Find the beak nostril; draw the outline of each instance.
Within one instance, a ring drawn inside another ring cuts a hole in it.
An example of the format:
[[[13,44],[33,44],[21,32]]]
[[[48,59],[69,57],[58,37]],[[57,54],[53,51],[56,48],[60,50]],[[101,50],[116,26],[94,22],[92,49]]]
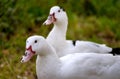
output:
[[[25,52],[25,56],[27,56],[27,52]]]

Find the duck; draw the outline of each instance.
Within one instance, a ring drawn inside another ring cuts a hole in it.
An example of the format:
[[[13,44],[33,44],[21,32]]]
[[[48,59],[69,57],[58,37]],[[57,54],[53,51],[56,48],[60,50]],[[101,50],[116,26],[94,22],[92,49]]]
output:
[[[57,53],[52,45],[48,42],[47,41],[44,37],[38,35],[34,35],[29,37],[28,37],[26,41],[26,45],[25,54],[22,58],[21,62],[24,63],[29,61],[33,56],[37,55],[36,64],[36,71],[38,79],[119,79],[120,77],[120,56],[114,56],[111,54],[105,54],[91,53],[87,52],[85,53],[81,53],[77,52],[60,57],[57,54]]]
[[[47,41],[54,47],[57,52],[57,54],[59,57],[75,52],[81,52],[79,53],[90,52],[88,53],[95,52],[101,54],[107,54],[105,53],[109,54],[118,55],[120,54],[120,49],[119,47],[115,48],[112,48],[105,45],[107,44],[100,44],[93,42],[88,41],[76,40],[77,41],[73,40],[66,40],[66,33],[68,25],[68,19],[66,11],[62,8],[58,6],[53,6],[50,10],[49,15],[47,19],[43,24],[43,25],[47,25],[45,26],[52,24],[54,25],[52,30],[50,32],[46,38]]]

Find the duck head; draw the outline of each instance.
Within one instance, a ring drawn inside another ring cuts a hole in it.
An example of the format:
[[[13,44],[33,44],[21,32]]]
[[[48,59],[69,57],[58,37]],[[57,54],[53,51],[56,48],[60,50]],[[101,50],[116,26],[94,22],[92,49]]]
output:
[[[67,15],[64,9],[58,6],[53,6],[50,10],[50,11],[49,15],[47,19],[43,24],[44,25],[57,24],[64,22],[68,20]]]

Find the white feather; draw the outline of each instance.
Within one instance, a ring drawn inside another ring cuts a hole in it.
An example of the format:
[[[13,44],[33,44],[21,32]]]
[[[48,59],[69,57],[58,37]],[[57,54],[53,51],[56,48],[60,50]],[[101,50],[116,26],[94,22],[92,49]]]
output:
[[[31,50],[35,51],[37,55],[36,66],[36,70],[38,78],[39,79],[120,79],[120,56],[113,56],[110,54],[105,54],[89,53],[90,52],[84,53],[79,53],[69,54],[60,58],[56,55],[56,51],[54,49],[43,37],[39,36],[33,36],[27,39],[28,43],[27,42],[26,46],[29,45],[33,48]],[[34,43],[35,40],[39,41],[36,43]]]
[[[54,14],[54,16],[56,19],[56,21],[52,22],[54,25],[53,29],[52,30],[47,37],[47,40],[55,49],[56,50],[59,57],[64,56],[64,55],[76,52],[82,53],[87,52],[92,53],[90,52],[103,53],[107,53],[112,51],[112,48],[109,47],[104,44],[98,44],[93,42],[85,41],[79,41],[78,39],[75,46],[73,45],[71,40],[66,40],[66,34],[68,23],[68,18],[66,12],[61,9],[60,8],[59,6],[55,6],[51,8],[50,11],[50,15]],[[49,19],[47,19],[44,24],[48,25],[46,23],[46,21]],[[60,10],[60,12],[57,11]]]

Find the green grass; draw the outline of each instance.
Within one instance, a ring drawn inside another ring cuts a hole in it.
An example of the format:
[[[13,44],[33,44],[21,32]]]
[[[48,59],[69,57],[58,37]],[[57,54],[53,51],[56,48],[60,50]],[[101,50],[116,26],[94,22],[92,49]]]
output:
[[[91,8],[87,8],[92,11],[88,16],[87,14],[89,13],[85,8],[83,4],[86,0],[80,0],[82,1],[77,0],[77,4],[74,0],[65,1],[63,0],[59,1],[51,0],[48,3],[48,0],[28,0],[30,1],[22,0],[9,0],[7,3],[7,0],[2,1],[0,0],[1,5],[0,6],[0,33],[0,79],[36,79],[35,64],[36,56],[33,57],[30,61],[26,63],[22,63],[20,62],[21,58],[24,53],[25,49],[25,40],[31,35],[41,35],[45,37],[46,37],[52,28],[52,24],[51,26],[42,26],[43,21],[44,22],[48,15],[50,7],[54,5],[60,5],[64,6],[68,14],[69,20],[69,24],[67,34],[67,39],[71,39],[76,40],[76,39],[80,40],[84,40],[91,41],[99,43],[104,43],[109,46],[114,47],[120,47],[120,22],[119,24],[120,18],[120,9],[120,4],[119,6],[120,1],[116,0],[106,0],[102,4],[101,0],[91,0],[91,2],[94,6],[95,12]]]
[[[52,27],[53,26],[44,26],[38,25],[40,26],[33,26],[30,28],[34,29],[27,32],[23,29],[17,30],[17,32],[12,36],[11,36],[9,40],[4,40],[4,42],[2,51],[0,55],[0,71],[1,69],[0,78],[3,79],[34,79],[36,78],[35,65],[35,61],[36,57],[35,57],[30,61],[26,63],[21,63],[20,60],[23,54],[24,54],[25,48],[25,41],[30,35],[39,34],[37,35],[42,35],[46,37]],[[79,19],[77,16],[73,16],[73,20],[69,20],[69,25],[67,35],[67,39],[72,39],[77,40],[75,39],[83,40],[87,40],[99,43],[104,43],[108,45],[109,46],[113,47],[120,46],[120,41],[115,39],[120,39],[115,37],[117,32],[119,36],[119,30],[111,28],[116,27],[117,23],[112,20],[108,19],[104,17],[97,17],[93,16],[87,17],[80,16]],[[119,27],[116,28],[120,29]]]

